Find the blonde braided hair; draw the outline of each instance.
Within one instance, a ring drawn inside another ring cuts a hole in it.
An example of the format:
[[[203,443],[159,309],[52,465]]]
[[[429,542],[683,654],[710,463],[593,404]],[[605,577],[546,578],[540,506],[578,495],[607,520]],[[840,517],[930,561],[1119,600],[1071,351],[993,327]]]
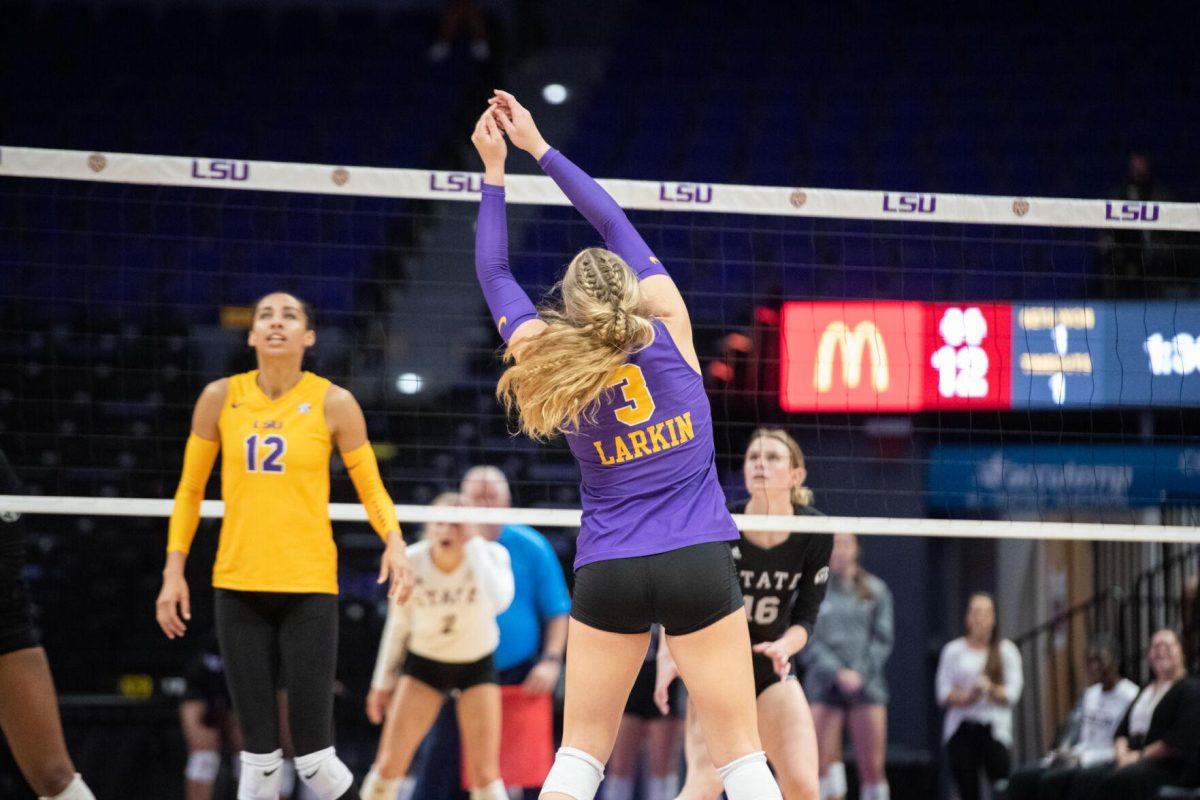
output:
[[[509,365],[499,380],[496,394],[509,412],[518,411],[521,430],[535,440],[545,440],[561,433],[577,430],[581,419],[592,421],[601,395],[611,382],[614,371],[626,363],[631,354],[649,345],[655,336],[651,320],[640,311],[641,293],[636,275],[620,257],[604,248],[586,248],[573,258],[556,289],[562,301],[539,309],[547,328],[508,347],[503,357]]]

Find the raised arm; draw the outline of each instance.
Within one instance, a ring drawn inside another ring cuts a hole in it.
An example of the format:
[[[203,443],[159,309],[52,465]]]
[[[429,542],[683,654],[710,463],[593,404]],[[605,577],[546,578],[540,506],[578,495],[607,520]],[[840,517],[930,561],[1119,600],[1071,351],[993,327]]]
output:
[[[504,166],[507,148],[489,107],[479,119],[471,138],[484,164],[485,171],[476,229],[475,256],[476,275],[498,332],[511,348],[519,340],[542,331],[546,325],[538,317],[535,306],[513,276],[509,265],[504,177]]]
[[[517,146],[534,156],[546,174],[552,178],[576,208],[593,226],[604,239],[606,247],[616,253],[626,262],[639,278],[646,308],[651,315],[662,318],[677,341],[683,340],[686,347],[691,348],[690,322],[685,303],[669,274],[613,198],[591,177],[545,141],[533,121],[531,113],[508,92],[497,90],[496,96],[489,101],[496,110],[496,117],[511,141]]]

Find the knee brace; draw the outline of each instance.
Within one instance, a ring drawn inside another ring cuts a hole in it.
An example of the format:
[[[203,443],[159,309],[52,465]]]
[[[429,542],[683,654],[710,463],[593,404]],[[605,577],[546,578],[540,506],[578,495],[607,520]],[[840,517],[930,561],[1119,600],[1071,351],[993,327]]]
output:
[[[594,800],[600,783],[604,776],[603,763],[581,750],[569,747],[560,747],[540,793],[539,797],[551,793],[561,793],[578,800]]]
[[[238,800],[278,800],[282,781],[283,754],[281,749],[271,753],[257,754],[243,751],[239,756],[242,766],[238,790]]]
[[[334,746],[295,758],[296,770],[301,780],[319,800],[338,800],[353,784],[353,777],[350,771],[337,756]]]
[[[215,783],[220,767],[220,754],[214,751],[195,751],[189,755],[185,769],[185,777],[188,781],[204,783]]]
[[[848,789],[844,762],[835,762],[830,764],[825,776],[820,779],[820,800],[830,800],[845,797]]]
[[[80,774],[76,773],[71,781],[63,791],[51,797],[44,797],[38,799],[40,800],[95,800],[95,797],[83,780]]]
[[[765,752],[759,751],[737,759],[717,769],[722,780],[728,800],[782,800],[782,794],[767,764]]]

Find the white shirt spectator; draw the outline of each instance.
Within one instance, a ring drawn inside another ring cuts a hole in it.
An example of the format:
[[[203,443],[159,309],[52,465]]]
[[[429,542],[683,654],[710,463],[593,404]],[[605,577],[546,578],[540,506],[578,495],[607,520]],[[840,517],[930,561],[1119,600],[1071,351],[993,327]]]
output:
[[[942,740],[948,742],[963,721],[972,721],[991,726],[992,737],[1007,748],[1012,746],[1012,708],[1019,701],[1023,688],[1023,674],[1020,654],[1016,646],[1007,639],[998,644],[1003,667],[1006,702],[998,705],[985,695],[971,705],[946,708]],[[963,636],[948,643],[942,650],[936,676],[936,699],[944,708],[951,691],[970,692],[976,685],[985,668],[988,652],[987,648],[977,649],[970,647]]]
[[[429,659],[449,663],[472,663],[492,653],[498,645],[500,633],[495,619],[513,601],[514,585],[509,553],[502,545],[476,537],[466,541],[462,563],[452,572],[443,572],[433,562],[430,542],[423,541],[407,547],[408,560],[414,576],[414,587],[411,599],[402,607],[391,602],[372,680],[372,688],[391,690],[395,687],[406,650]]]
[[[1105,691],[1101,683],[1092,684],[1084,692],[1079,705],[1081,722],[1079,739],[1072,749],[1072,754],[1079,758],[1082,768],[1112,761],[1114,757],[1114,740],[1116,731],[1139,691],[1137,685],[1130,680],[1121,678],[1110,691]]]

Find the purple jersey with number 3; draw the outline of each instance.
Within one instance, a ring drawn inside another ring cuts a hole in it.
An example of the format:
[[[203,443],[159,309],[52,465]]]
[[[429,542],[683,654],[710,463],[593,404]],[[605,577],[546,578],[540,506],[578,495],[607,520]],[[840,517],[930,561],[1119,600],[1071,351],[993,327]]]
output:
[[[716,471],[711,412],[702,377],[686,362],[663,323],[654,321],[655,339],[649,346],[631,356],[601,398],[592,423],[582,419],[579,430],[566,437],[581,470],[582,523],[577,543],[576,568],[595,561],[657,554],[700,543],[735,540],[740,536],[728,511]]]

